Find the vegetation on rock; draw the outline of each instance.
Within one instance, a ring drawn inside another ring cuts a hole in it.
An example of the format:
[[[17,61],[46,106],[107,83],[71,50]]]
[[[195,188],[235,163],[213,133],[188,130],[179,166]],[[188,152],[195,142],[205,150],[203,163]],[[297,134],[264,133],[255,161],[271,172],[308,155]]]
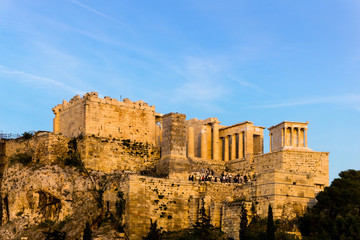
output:
[[[43,232],[43,233],[46,237],[45,240],[65,240],[66,238],[66,232],[62,232],[55,230],[51,230],[47,232]]]
[[[69,148],[67,155],[64,160],[64,162],[65,166],[69,166],[78,168],[80,171],[84,171],[84,166],[82,161],[81,160],[80,154],[78,151],[78,146],[77,148],[78,140],[78,139],[82,139],[82,135],[80,135],[81,137],[71,139],[68,143],[68,150]]]
[[[215,228],[210,222],[210,218],[206,213],[205,207],[204,204],[204,199],[202,199],[201,202],[201,207],[199,211],[199,218],[198,220],[192,228],[174,232],[169,232],[163,233],[163,238],[161,239],[170,240],[176,239],[179,240],[219,240],[226,239],[224,234],[219,228]]]
[[[123,216],[125,212],[126,199],[125,201],[124,197],[124,193],[122,191],[118,191],[117,194],[117,199],[115,203],[116,211],[116,217],[117,217],[119,222],[121,226],[121,230],[123,228],[122,224]]]
[[[157,220],[153,222],[152,219],[150,219],[151,223],[150,230],[145,238],[144,236],[143,239],[144,240],[161,240],[162,238],[162,231],[159,227],[158,229]]]
[[[85,230],[84,228],[83,240],[92,240],[92,232],[89,222],[87,222],[86,225]]]
[[[21,139],[22,138],[26,140],[31,139],[34,135],[34,133],[29,131],[30,132],[25,132],[21,135]]]
[[[341,177],[336,179],[324,191],[319,193],[316,198],[317,202],[315,206],[307,211],[307,212],[304,216],[299,218],[299,226],[304,240],[336,239],[360,239],[360,171],[352,170],[342,171],[339,175]]]
[[[242,203],[241,208],[240,224],[239,237],[239,238],[243,240],[247,239],[247,234],[246,236],[248,225],[248,217],[246,208],[244,203]]]
[[[25,166],[26,166],[32,162],[32,153],[26,152],[19,152],[21,153],[16,153],[10,157],[9,156],[9,161],[10,165],[15,165],[13,164],[19,163]]]
[[[275,228],[274,224],[272,208],[270,204],[268,207],[268,216],[267,221],[266,238],[268,240],[275,240]]]
[[[295,221],[291,220],[291,221],[280,219],[274,221],[273,219],[271,206],[269,204],[268,213],[268,218],[261,218],[257,215],[255,210],[255,206],[253,205],[251,210],[252,216],[249,224],[247,226],[247,213],[246,209],[242,207],[240,219],[241,223],[240,224],[240,239],[243,240],[298,240],[298,237],[292,233],[296,226]]]

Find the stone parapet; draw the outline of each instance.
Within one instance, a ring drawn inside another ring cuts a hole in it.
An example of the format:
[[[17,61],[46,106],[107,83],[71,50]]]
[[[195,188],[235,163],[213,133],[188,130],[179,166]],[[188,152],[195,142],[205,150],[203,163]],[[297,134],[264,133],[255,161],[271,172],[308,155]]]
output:
[[[123,183],[127,185],[127,206],[126,210],[127,232],[130,238],[136,240],[140,239],[147,234],[150,228],[150,219],[157,220],[158,226],[163,228],[164,231],[174,231],[191,227],[195,224],[199,216],[199,211],[203,198],[206,212],[211,218],[211,222],[226,231],[230,229],[229,224],[235,224],[224,220],[221,212],[225,204],[245,198],[249,193],[249,185],[243,186],[239,184],[202,182],[196,182],[178,179],[173,179],[157,178],[133,175],[130,175],[128,180]]]
[[[129,99],[125,99],[121,102],[115,99],[109,97],[99,98],[96,92],[85,94],[82,98],[78,95],[74,97],[68,102],[64,100],[62,104],[57,105],[53,110],[55,115],[54,122],[54,133],[61,133],[66,136],[71,137],[76,137],[80,135],[92,135],[98,137],[118,137],[156,145],[155,106],[150,106],[142,101],[133,102]]]
[[[155,111],[155,106],[151,106],[143,101],[142,100],[134,102],[127,98],[123,99],[123,101],[120,101],[116,99],[109,97],[99,98],[97,92],[90,92],[92,93],[87,93],[82,96],[84,97],[82,97],[78,95],[74,96],[68,103],[66,100],[63,100],[62,104],[59,104],[55,107],[53,109],[54,112],[63,111],[65,111],[79,104],[81,104],[87,101],[95,102],[101,104],[107,104],[131,108],[145,110],[151,110]]]

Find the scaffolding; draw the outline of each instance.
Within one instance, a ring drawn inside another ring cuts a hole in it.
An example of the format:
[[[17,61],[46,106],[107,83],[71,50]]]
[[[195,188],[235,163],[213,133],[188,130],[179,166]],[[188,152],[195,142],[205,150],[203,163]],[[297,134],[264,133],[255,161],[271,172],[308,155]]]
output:
[[[7,133],[3,133],[2,129],[1,131],[0,129],[0,140],[5,140],[14,139],[20,137],[22,136],[19,134]]]
[[[5,152],[5,147],[6,141],[10,139],[14,139],[19,137],[22,135],[18,134],[8,133],[2,133],[4,132],[0,130],[0,165],[4,162]]]

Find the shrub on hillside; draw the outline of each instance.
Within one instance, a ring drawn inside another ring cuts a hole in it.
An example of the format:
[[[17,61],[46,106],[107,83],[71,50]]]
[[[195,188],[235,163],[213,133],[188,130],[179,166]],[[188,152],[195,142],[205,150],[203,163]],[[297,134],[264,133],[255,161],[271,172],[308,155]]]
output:
[[[20,136],[24,139],[29,139],[33,137],[34,133],[29,131],[30,132],[25,132]]]
[[[24,165],[25,166],[32,162],[32,158],[32,154],[31,154],[27,152],[23,152],[21,153],[17,153],[9,157],[9,161],[11,165],[13,165],[17,163],[20,163]]]

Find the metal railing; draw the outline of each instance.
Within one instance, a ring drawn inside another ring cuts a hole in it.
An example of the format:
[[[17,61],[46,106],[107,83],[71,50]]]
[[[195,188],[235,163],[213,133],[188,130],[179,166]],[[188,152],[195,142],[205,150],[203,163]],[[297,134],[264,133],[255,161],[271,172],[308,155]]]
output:
[[[21,137],[21,134],[5,133],[4,134],[1,130],[0,133],[0,139],[7,139],[5,140],[9,139],[13,139]]]

